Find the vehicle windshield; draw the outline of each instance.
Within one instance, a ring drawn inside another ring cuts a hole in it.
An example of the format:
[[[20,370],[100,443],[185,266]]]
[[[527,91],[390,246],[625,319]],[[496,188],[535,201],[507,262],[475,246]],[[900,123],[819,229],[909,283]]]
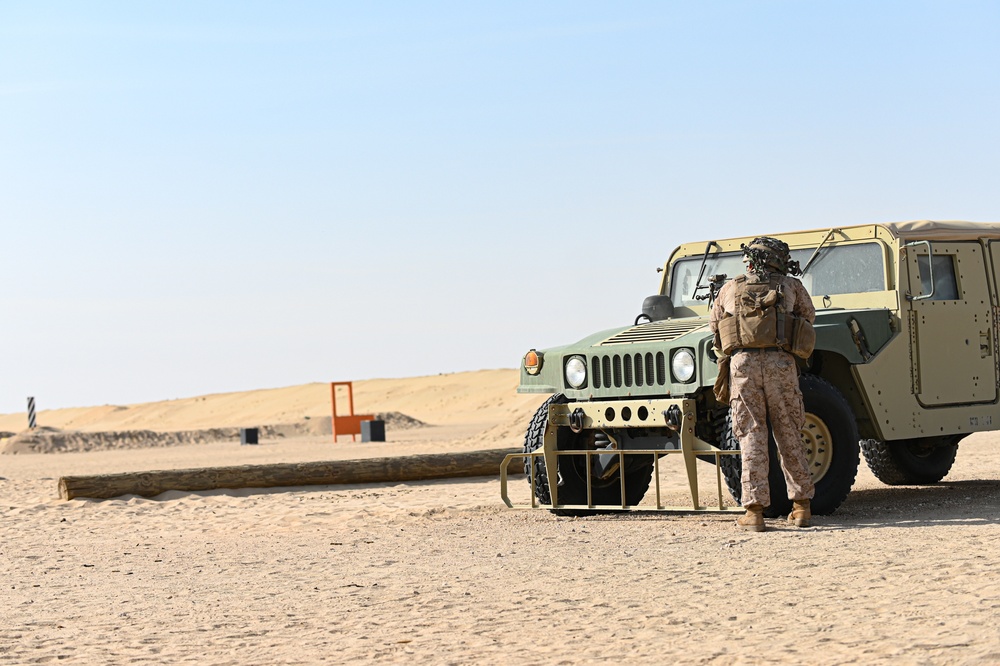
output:
[[[849,245],[829,246],[822,248],[805,275],[800,278],[809,293],[814,296],[884,291],[886,287],[881,246],[875,242]],[[696,300],[695,288],[702,262],[702,256],[682,258],[673,263],[670,284],[670,298],[675,306],[707,305],[707,300]],[[741,251],[708,255],[697,296],[707,296],[708,277],[724,272],[730,280],[744,273]],[[791,258],[804,267],[814,252],[814,248],[791,250]]]

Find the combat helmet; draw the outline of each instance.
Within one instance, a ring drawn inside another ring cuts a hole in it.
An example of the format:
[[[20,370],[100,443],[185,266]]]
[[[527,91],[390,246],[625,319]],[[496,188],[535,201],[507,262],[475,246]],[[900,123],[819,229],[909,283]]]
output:
[[[749,245],[741,244],[744,259],[748,264],[748,270],[755,273],[778,273],[784,275],[801,275],[799,262],[791,260],[789,246],[780,240],[770,237],[757,237]]]

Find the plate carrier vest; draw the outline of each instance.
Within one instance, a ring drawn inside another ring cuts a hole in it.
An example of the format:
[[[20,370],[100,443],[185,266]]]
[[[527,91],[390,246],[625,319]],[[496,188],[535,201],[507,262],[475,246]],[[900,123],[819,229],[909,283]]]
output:
[[[783,276],[773,273],[767,282],[751,284],[747,282],[745,274],[734,279],[734,314],[728,314],[718,322],[719,345],[725,355],[729,355],[735,350],[769,348],[781,349],[807,359],[815,346],[815,332],[811,323],[788,313],[784,304]]]

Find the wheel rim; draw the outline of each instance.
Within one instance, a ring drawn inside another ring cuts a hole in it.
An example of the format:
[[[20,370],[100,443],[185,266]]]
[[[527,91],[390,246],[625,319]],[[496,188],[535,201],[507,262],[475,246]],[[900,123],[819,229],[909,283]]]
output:
[[[833,457],[833,439],[829,429],[821,418],[813,414],[807,412],[805,425],[801,433],[801,439],[804,446],[807,458],[807,463],[814,482],[819,481],[828,471],[831,465]]]

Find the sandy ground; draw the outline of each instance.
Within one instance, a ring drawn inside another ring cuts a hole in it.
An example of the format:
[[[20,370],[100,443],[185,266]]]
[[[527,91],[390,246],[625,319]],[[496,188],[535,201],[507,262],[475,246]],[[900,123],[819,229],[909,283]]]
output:
[[[163,494],[155,499],[57,500],[56,480],[60,475],[215,465],[333,459],[519,445],[516,421],[530,414],[543,397],[507,395],[498,407],[492,386],[510,370],[396,381],[394,396],[355,391],[358,410],[395,409],[436,426],[390,433],[387,443],[365,444],[314,436],[269,439],[254,447],[225,442],[159,448],[0,456],[0,586],[0,663],[181,663],[252,664],[384,661],[427,663],[820,663],[954,664],[1000,662],[1000,462],[994,454],[1000,435],[974,435],[963,442],[951,475],[938,486],[889,488],[876,481],[863,465],[854,491],[839,511],[803,531],[773,521],[763,535],[737,532],[731,514],[638,514],[569,518],[502,506],[497,478],[432,482]],[[250,418],[218,405],[215,423],[192,407],[188,421],[171,404],[98,409],[107,414],[173,412],[168,430],[231,426]],[[260,406],[262,423],[302,419],[302,408]],[[679,472],[666,464],[661,478],[666,499],[684,501]],[[124,424],[91,418],[86,429],[149,428],[148,420]],[[266,397],[229,394],[232,410],[247,410],[246,400]],[[515,500],[527,501],[526,482],[514,479]],[[310,393],[303,386],[273,391],[275,402],[285,393]],[[703,486],[713,477],[704,465]],[[53,426],[82,428],[67,421]]]

